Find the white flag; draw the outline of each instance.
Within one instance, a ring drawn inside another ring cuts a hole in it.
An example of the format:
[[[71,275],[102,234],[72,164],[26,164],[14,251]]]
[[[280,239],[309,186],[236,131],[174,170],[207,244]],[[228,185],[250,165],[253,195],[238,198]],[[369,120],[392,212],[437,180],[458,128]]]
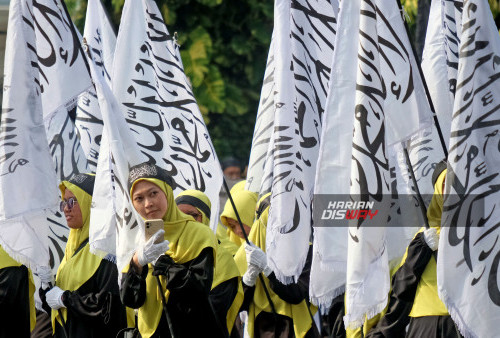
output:
[[[469,0],[463,2],[462,20],[456,24],[462,28],[459,36],[458,57],[458,71],[452,122],[448,165],[437,268],[437,276],[439,296],[443,301],[462,334],[466,337],[498,337],[498,322],[500,318],[500,284],[498,280],[498,268],[500,260],[499,232],[500,206],[500,179],[499,175],[500,161],[499,145],[500,105],[500,39],[487,0]]]
[[[447,50],[453,45],[451,39],[450,33],[446,32],[445,28],[450,29],[450,24],[443,25],[443,23],[449,22],[450,18],[445,15],[444,8],[441,0],[433,0],[431,6],[424,49],[422,56],[422,69],[441,128],[447,148],[449,144],[451,121],[451,116],[453,108],[454,94],[454,85],[450,85],[450,81],[454,82],[457,80],[450,80],[449,75],[456,71],[456,66],[452,63],[447,62],[447,55],[451,53]],[[435,136],[431,138],[439,141],[435,132]],[[453,52],[449,57],[454,57]]]
[[[311,233],[311,206],[322,119],[325,107],[336,32],[336,21],[338,2],[325,0],[313,2],[301,1],[279,0],[275,4],[274,46],[275,112],[274,130],[272,135],[273,149],[273,174],[271,208],[269,212],[268,233],[266,243],[269,264],[279,279],[285,282],[290,281],[289,277],[298,276],[302,271],[307,255]]]
[[[80,93],[91,85],[89,76],[80,52],[78,37],[71,29],[72,21],[65,15],[62,5],[57,1],[15,1],[10,4],[9,21],[5,65],[4,95],[3,93],[0,152],[0,244],[15,259],[29,266],[48,264],[50,258],[58,262],[61,248],[57,245],[49,253],[49,246],[60,240],[64,242],[65,238],[58,238],[57,232],[60,226],[49,222],[46,217],[58,209],[58,180],[47,141],[44,119],[49,119],[72,103]]]
[[[328,194],[349,195],[352,142],[352,132],[356,85],[356,75],[358,63],[357,55],[359,35],[359,1],[342,1],[340,5],[338,25],[329,89],[322,129],[321,140],[314,187],[315,198],[313,206],[315,216],[320,212],[320,217],[314,217],[313,257],[310,280],[310,297],[312,303],[328,308],[333,300],[345,291],[345,287],[347,264],[347,256],[348,230],[346,226],[331,226],[327,222],[323,222],[323,218],[333,217],[326,212],[324,216],[320,207],[318,198],[324,198],[329,201]]]
[[[455,55],[448,48],[457,46],[453,43],[457,40],[450,32],[451,27],[455,26],[453,17],[445,15],[444,6],[441,0],[433,0],[430,8],[425,44],[422,57],[422,69],[437,118],[439,126],[433,125],[412,138],[409,143],[408,148],[416,179],[425,204],[429,204],[434,191],[432,181],[432,177],[436,164],[445,158],[445,151],[447,151],[450,135],[452,109],[453,109],[454,90],[456,79],[456,63],[448,61],[447,55],[454,59]],[[440,139],[438,127],[442,133],[444,146]],[[455,81],[448,78],[455,72]]]
[[[87,6],[87,10],[84,33],[85,40],[90,53],[96,61],[96,66],[111,89],[111,76],[116,40],[116,35],[110,21],[100,0],[89,0]],[[79,97],[75,123],[78,129],[80,136],[80,143],[87,157],[90,169],[95,172],[99,155],[99,151],[102,134],[103,124],[96,94],[94,88],[91,88]]]
[[[349,178],[344,175],[340,191],[349,191],[349,201],[363,205],[351,209],[365,209],[362,216],[361,210],[357,214],[351,210],[343,222],[349,222],[348,237],[346,300],[346,315],[344,319],[347,327],[355,328],[361,326],[365,317],[371,318],[386,306],[389,287],[389,260],[403,253],[411,233],[400,225],[417,226],[414,215],[409,220],[404,214],[415,215],[414,208],[401,197],[409,192],[407,174],[404,163],[397,155],[402,151],[400,144],[431,124],[432,118],[423,85],[398,6],[396,1],[377,1],[367,2],[358,0],[358,4],[350,4],[350,15],[359,16],[359,27],[355,31],[360,35],[348,42],[354,45],[345,49],[355,51],[354,55],[342,56],[357,64],[348,68],[356,68],[356,79],[355,94],[333,97],[332,100],[351,100],[345,103],[339,102],[334,106],[351,108],[346,114],[352,114],[352,133],[351,164],[347,165],[347,155],[337,170],[346,174],[346,165],[349,169]],[[352,81],[345,84],[339,82],[336,87],[343,85],[352,87]],[[366,215],[370,210],[374,213],[373,217]],[[401,219],[406,219],[407,224],[401,224]]]
[[[117,210],[116,205],[122,205],[121,199],[116,201],[120,196],[117,197],[115,192],[116,188],[114,176],[115,176],[116,169],[112,160],[112,143],[109,139],[108,132],[104,127],[102,134],[100,145],[100,151],[97,165],[90,218],[89,233],[89,239],[90,249],[92,253],[109,260],[116,261],[116,256]],[[96,98],[104,101],[106,112],[108,121],[115,125],[119,124],[114,120],[123,118],[119,109],[115,110],[107,102],[116,100],[107,85],[101,84],[99,85],[108,88],[105,93],[104,88],[98,96],[96,92]],[[123,148],[113,149],[115,157],[124,156],[118,152]],[[128,140],[134,146],[132,135],[129,135]],[[126,179],[128,174],[122,174],[121,180]],[[126,123],[124,120],[122,124],[126,130]],[[93,63],[97,70],[99,69],[97,65]],[[121,142],[120,138],[115,142]],[[123,195],[125,192],[118,191]],[[115,131],[114,135],[119,135]],[[101,80],[105,81],[103,77]]]
[[[247,190],[259,193],[264,176],[264,169],[268,155],[268,151],[274,127],[274,115],[275,111],[274,96],[275,87],[274,74],[275,65],[274,64],[274,47],[272,38],[270,45],[266,68],[263,81],[258,111],[255,125],[249,162],[245,190]],[[260,194],[264,195],[265,193]]]
[[[126,1],[123,11],[117,42],[112,77],[113,91],[141,150],[143,162],[149,161],[168,171],[174,182],[173,190],[175,194],[187,189],[196,189],[204,192],[211,200],[213,214],[217,215],[219,207],[219,193],[222,183],[222,171],[205,124],[184,71],[177,44],[169,33],[155,2],[150,0]],[[211,219],[211,225],[214,230],[218,221],[215,217]]]
[[[128,183],[129,168],[142,162],[139,148],[122,113],[120,106],[106,82],[96,63],[93,59],[91,64],[91,73],[94,80],[98,101],[104,124],[103,136],[101,142],[101,149],[96,174],[96,180],[93,198],[89,235],[89,242],[93,253],[111,260],[115,260],[120,272],[128,264],[137,247],[144,242],[144,225],[141,218],[132,205],[128,189]]]

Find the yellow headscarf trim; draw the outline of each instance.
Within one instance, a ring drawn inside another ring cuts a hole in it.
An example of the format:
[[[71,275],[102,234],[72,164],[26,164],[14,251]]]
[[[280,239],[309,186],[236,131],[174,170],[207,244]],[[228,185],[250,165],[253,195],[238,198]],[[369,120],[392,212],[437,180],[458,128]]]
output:
[[[258,196],[256,193],[244,190],[231,193],[236,207],[242,222],[249,227],[253,224],[255,211],[258,198]],[[220,217],[221,222],[224,226],[228,227],[227,217],[236,220],[238,219],[235,213],[230,200],[228,199],[226,203],[223,211]],[[228,228],[227,233],[230,241],[234,243],[239,246],[245,242],[245,240],[236,235],[233,231]]]
[[[30,331],[33,331],[36,321],[36,316],[35,303],[34,298],[35,286],[31,270],[28,268],[29,284],[29,290],[28,288],[29,296],[29,302],[30,324]],[[20,267],[22,264],[16,261],[0,246],[0,269],[11,267]]]
[[[213,248],[215,257],[216,240],[214,234],[209,228],[202,224],[193,220],[193,218],[181,212],[178,208],[175,202],[172,189],[166,182],[153,178],[138,178],[132,185],[129,195],[133,196],[133,191],[137,182],[144,180],[156,184],[165,194],[167,198],[167,211],[162,219],[164,220],[165,239],[169,241],[169,249],[166,253],[177,263],[182,264],[194,259],[200,254],[202,250],[208,247]],[[148,274],[146,280],[146,300],[143,306],[138,310],[138,328],[143,338],[147,338],[154,334],[160,321],[163,311],[161,294],[158,291],[158,285],[156,279],[152,274],[153,268],[150,263]],[[166,280],[163,276],[160,278],[168,302],[169,291],[165,288]]]
[[[275,307],[277,313],[288,317],[292,319],[296,337],[304,337],[307,332],[311,327],[312,321],[307,308],[307,304],[305,300],[296,305],[288,303],[281,299],[278,295],[274,293],[269,284],[269,280],[264,276],[265,283]],[[259,313],[264,312],[272,313],[272,310],[259,277],[256,279],[254,297],[249,309],[248,320],[248,332],[250,336],[254,336],[254,323]],[[259,219],[255,221],[249,235],[249,240],[265,252],[266,250],[266,233],[269,210],[269,206],[261,215]],[[235,260],[242,276],[247,270],[246,254],[243,246],[241,246],[235,256]],[[311,312],[314,314],[317,308],[311,305]],[[264,195],[260,201],[262,201],[269,195]]]
[[[68,189],[75,195],[82,214],[83,226],[79,229],[70,229],[69,235],[65,250],[65,255],[58,269],[56,277],[56,285],[63,290],[73,291],[77,290],[94,275],[102,261],[103,260],[99,257],[90,253],[90,246],[88,242],[75,256],[74,253],[83,242],[89,238],[90,209],[91,207],[92,196],[76,185],[67,181],[63,181],[59,186],[62,198],[64,198],[65,189]],[[55,328],[55,318],[61,323],[58,311],[52,309],[52,321],[53,331]],[[60,308],[61,312],[65,320],[67,319],[67,312],[66,308]]]

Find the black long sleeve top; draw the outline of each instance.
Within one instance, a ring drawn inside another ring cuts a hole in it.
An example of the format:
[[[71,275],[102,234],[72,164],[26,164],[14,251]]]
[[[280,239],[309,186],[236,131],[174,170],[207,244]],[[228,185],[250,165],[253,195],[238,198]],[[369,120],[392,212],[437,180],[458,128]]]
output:
[[[410,320],[409,313],[410,315],[418,284],[423,273],[427,265],[433,254],[433,252],[425,242],[423,233],[417,234],[408,247],[407,256],[404,262],[394,275],[392,279],[392,288],[389,299],[389,303],[387,312],[373,329],[366,336],[372,338],[377,337],[404,337],[406,333],[406,327]]]
[[[100,264],[94,275],[75,291],[64,291],[62,298],[63,302],[67,309],[66,330],[70,337],[79,338],[115,337],[119,331],[127,326],[126,319],[125,308],[121,302],[119,296],[118,281],[118,274],[116,265],[109,261],[103,259]],[[56,320],[55,329],[55,337],[65,338],[66,336],[61,325]],[[45,300],[45,295],[48,290],[41,290],[40,295],[44,305],[44,309],[49,310]]]
[[[170,292],[166,308],[176,337],[193,337],[202,336],[225,337],[227,332],[222,323],[218,322],[208,298],[212,283],[214,262],[213,248],[204,248],[196,258],[183,264],[172,263],[164,274],[167,280],[167,288]],[[122,279],[121,300],[127,306],[133,308],[140,308],[146,300],[146,276],[151,272],[146,265],[140,275],[132,266]],[[159,324],[152,337],[171,337],[166,317],[162,316]],[[157,265],[164,265],[160,260],[171,260],[168,256],[164,255],[157,260]]]
[[[0,337],[30,337],[30,319],[29,296],[29,282],[28,269],[23,265],[18,267],[7,267],[0,269],[0,316],[2,323],[0,326]]]

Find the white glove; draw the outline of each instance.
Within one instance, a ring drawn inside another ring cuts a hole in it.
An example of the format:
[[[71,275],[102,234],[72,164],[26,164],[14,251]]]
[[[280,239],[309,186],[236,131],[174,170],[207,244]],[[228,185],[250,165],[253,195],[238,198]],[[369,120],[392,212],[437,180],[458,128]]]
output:
[[[267,255],[258,247],[254,244],[250,243],[251,244],[245,243],[245,247],[246,257],[248,265],[252,264],[260,268],[263,270],[267,267]]]
[[[50,267],[46,266],[37,266],[35,272],[36,275],[40,278],[42,286],[42,289],[47,289],[49,286],[49,284],[54,284],[54,276]]]
[[[47,303],[51,308],[56,310],[61,308],[66,307],[63,302],[62,300],[62,296],[64,292],[64,290],[60,289],[60,288],[56,286],[49,290],[46,294],[46,299]]]
[[[165,253],[169,248],[169,241],[165,240],[159,243],[154,243],[160,238],[164,239],[164,230],[162,229],[155,233],[137,252],[138,256],[137,257],[139,265],[144,266],[154,261],[161,255]]]
[[[247,261],[248,266],[252,265],[259,269],[259,274],[262,270],[266,277],[272,272],[271,268],[267,264],[267,256],[265,252],[261,249],[252,243],[249,244],[245,243],[245,249]]]
[[[439,241],[439,236],[438,236],[436,228],[431,228],[424,230],[424,240],[431,250],[435,251],[438,249]]]
[[[252,264],[249,264],[247,270],[244,275],[243,274],[242,280],[244,284],[251,287],[255,285],[256,280],[259,274],[262,270],[256,266]]]

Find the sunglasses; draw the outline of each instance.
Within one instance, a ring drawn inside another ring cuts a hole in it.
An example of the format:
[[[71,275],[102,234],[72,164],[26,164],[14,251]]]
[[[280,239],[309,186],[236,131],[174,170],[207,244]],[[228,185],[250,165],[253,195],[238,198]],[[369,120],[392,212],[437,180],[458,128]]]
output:
[[[64,208],[65,208],[67,204],[68,208],[68,209],[72,209],[74,207],[75,203],[78,203],[77,199],[72,197],[67,200],[68,201],[64,200],[60,202],[60,211],[63,212],[64,212]]]

